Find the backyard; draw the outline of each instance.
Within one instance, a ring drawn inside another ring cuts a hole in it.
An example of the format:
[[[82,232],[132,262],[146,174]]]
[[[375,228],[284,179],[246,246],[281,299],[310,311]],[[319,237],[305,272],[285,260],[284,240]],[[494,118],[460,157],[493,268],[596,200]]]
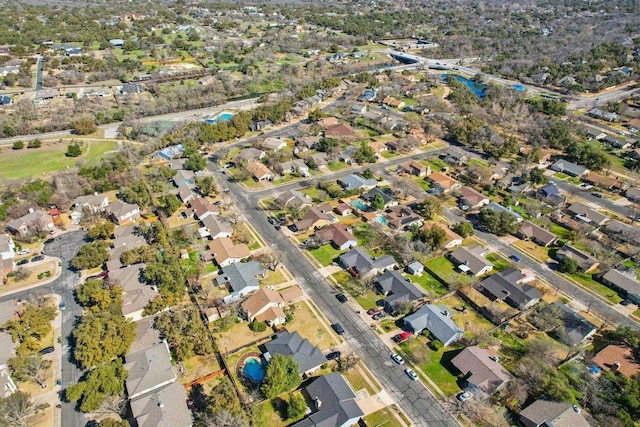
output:
[[[467,285],[475,281],[476,278],[466,274],[456,272],[455,267],[449,260],[444,257],[440,257],[429,260],[425,263],[425,267],[433,273],[435,277],[448,284],[459,284],[462,286]]]

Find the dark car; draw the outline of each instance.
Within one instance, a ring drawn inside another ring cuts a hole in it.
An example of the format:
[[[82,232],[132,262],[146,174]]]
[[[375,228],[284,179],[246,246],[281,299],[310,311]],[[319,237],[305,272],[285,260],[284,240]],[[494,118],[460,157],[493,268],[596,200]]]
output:
[[[47,354],[54,352],[54,348],[53,346],[49,346],[44,348],[38,352],[42,355]]]
[[[269,217],[268,220],[269,223],[273,225],[277,222],[276,221],[273,217]]]
[[[595,193],[591,193],[592,196],[598,198],[603,198],[604,196],[602,194],[598,193],[593,192]]]
[[[518,263],[521,262],[521,258],[519,256],[515,255],[510,255],[510,257],[509,258]]]
[[[15,264],[18,265],[23,265],[29,263],[29,260],[28,259],[24,259],[19,261]]]
[[[347,302],[347,298],[344,294],[340,293],[341,294],[337,294],[336,297],[337,298],[339,302],[343,303]]]
[[[374,308],[367,310],[367,314],[369,315],[373,315],[379,312],[383,308],[379,307],[378,308]]]
[[[345,332],[342,326],[339,323],[335,323],[331,325],[331,326],[338,335],[343,335]]]
[[[373,321],[374,320],[378,320],[383,318],[386,317],[386,313],[382,311],[382,312],[377,313],[372,316]]]
[[[625,306],[627,306],[631,304],[633,302],[629,299],[626,299],[622,301],[621,300],[620,305]]]
[[[44,255],[38,255],[34,256],[31,260],[33,262],[44,260]]]
[[[339,351],[334,351],[327,354],[326,357],[327,360],[332,360],[340,358],[341,354],[341,352]]]

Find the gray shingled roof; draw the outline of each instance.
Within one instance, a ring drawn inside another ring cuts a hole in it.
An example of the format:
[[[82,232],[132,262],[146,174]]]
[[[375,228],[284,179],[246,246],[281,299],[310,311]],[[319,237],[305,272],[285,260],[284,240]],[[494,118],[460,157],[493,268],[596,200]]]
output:
[[[265,344],[264,347],[269,355],[265,354],[265,358],[268,360],[276,354],[280,354],[286,356],[292,356],[294,360],[298,365],[301,374],[314,369],[325,363],[326,359],[318,347],[311,344],[307,339],[303,339],[297,332],[290,333],[286,330],[277,334],[273,340]]]
[[[360,275],[365,275],[374,269],[379,269],[392,268],[396,263],[395,259],[389,255],[385,255],[375,259],[368,254],[363,248],[354,248],[339,257],[339,261],[342,266],[346,268],[354,268]]]
[[[145,349],[125,355],[125,367],[129,373],[125,383],[128,395],[132,399],[156,389],[171,382],[175,381],[176,375],[171,364],[169,349],[165,342],[161,342]]]
[[[404,319],[404,324],[412,330],[415,335],[426,329],[434,335],[439,340],[446,345],[457,340],[462,337],[464,332],[449,316],[450,311],[447,306],[441,305],[427,304],[415,312]]]
[[[234,263],[225,267],[224,268],[222,273],[216,278],[216,282],[220,285],[224,285],[229,284],[235,293],[239,292],[248,287],[255,287],[259,286],[257,279],[257,277],[264,272],[264,270],[258,261],[251,261],[244,263]]]
[[[394,308],[399,304],[406,302],[412,302],[424,296],[425,294],[413,284],[405,279],[401,274],[394,270],[390,270],[377,278],[375,283],[381,293],[387,296],[384,300],[392,307]]]
[[[491,275],[477,285],[482,288],[488,293],[496,299],[503,300],[515,308],[523,309],[539,300],[542,296],[540,292],[534,287],[526,285],[522,286],[517,283],[525,277],[519,270],[513,269],[507,269],[507,270]]]
[[[526,408],[520,412],[521,422],[526,426],[535,426],[542,425],[554,427],[589,427],[589,423],[584,418],[581,414],[574,410],[573,405],[566,402],[559,402],[542,399],[538,399]]]
[[[188,408],[186,402],[187,396],[184,387],[179,382],[175,382],[166,386],[137,398],[131,400],[130,404],[133,417],[136,419],[138,427],[191,427],[193,423],[191,412]]]

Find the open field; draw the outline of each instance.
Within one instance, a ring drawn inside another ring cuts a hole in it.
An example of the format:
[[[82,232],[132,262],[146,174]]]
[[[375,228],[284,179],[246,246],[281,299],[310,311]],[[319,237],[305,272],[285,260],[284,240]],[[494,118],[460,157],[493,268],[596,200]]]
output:
[[[66,157],[68,142],[43,143],[41,148],[13,150],[8,147],[2,149],[2,154],[0,158],[0,180],[14,180],[45,176],[68,167],[74,167],[79,159],[84,159],[87,165],[96,164],[103,158],[105,153],[116,149],[116,141],[96,141],[84,142],[82,155],[76,158]]]

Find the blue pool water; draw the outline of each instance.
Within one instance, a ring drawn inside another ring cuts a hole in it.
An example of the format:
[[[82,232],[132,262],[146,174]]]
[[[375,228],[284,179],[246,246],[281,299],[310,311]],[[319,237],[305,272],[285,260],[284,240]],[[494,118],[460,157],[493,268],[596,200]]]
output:
[[[214,117],[206,119],[206,122],[210,124],[214,124],[222,121],[227,122],[231,120],[233,118],[234,114],[228,112],[224,112]]]
[[[359,199],[357,199],[353,201],[352,200],[351,204],[358,209],[362,211],[366,211],[368,208],[368,206]]]
[[[387,225],[388,223],[387,219],[383,216],[381,215],[377,215],[377,222],[381,224],[382,225]]]
[[[452,76],[458,81],[463,83],[477,96],[482,99],[486,96],[484,92],[487,86],[486,84],[482,83],[478,83],[458,75],[452,74]],[[442,74],[442,79],[446,81],[449,75],[450,74]]]
[[[243,370],[243,374],[253,382],[256,383],[260,383],[264,380],[265,374],[265,368],[259,360],[255,358],[250,358],[245,361],[245,364]]]

